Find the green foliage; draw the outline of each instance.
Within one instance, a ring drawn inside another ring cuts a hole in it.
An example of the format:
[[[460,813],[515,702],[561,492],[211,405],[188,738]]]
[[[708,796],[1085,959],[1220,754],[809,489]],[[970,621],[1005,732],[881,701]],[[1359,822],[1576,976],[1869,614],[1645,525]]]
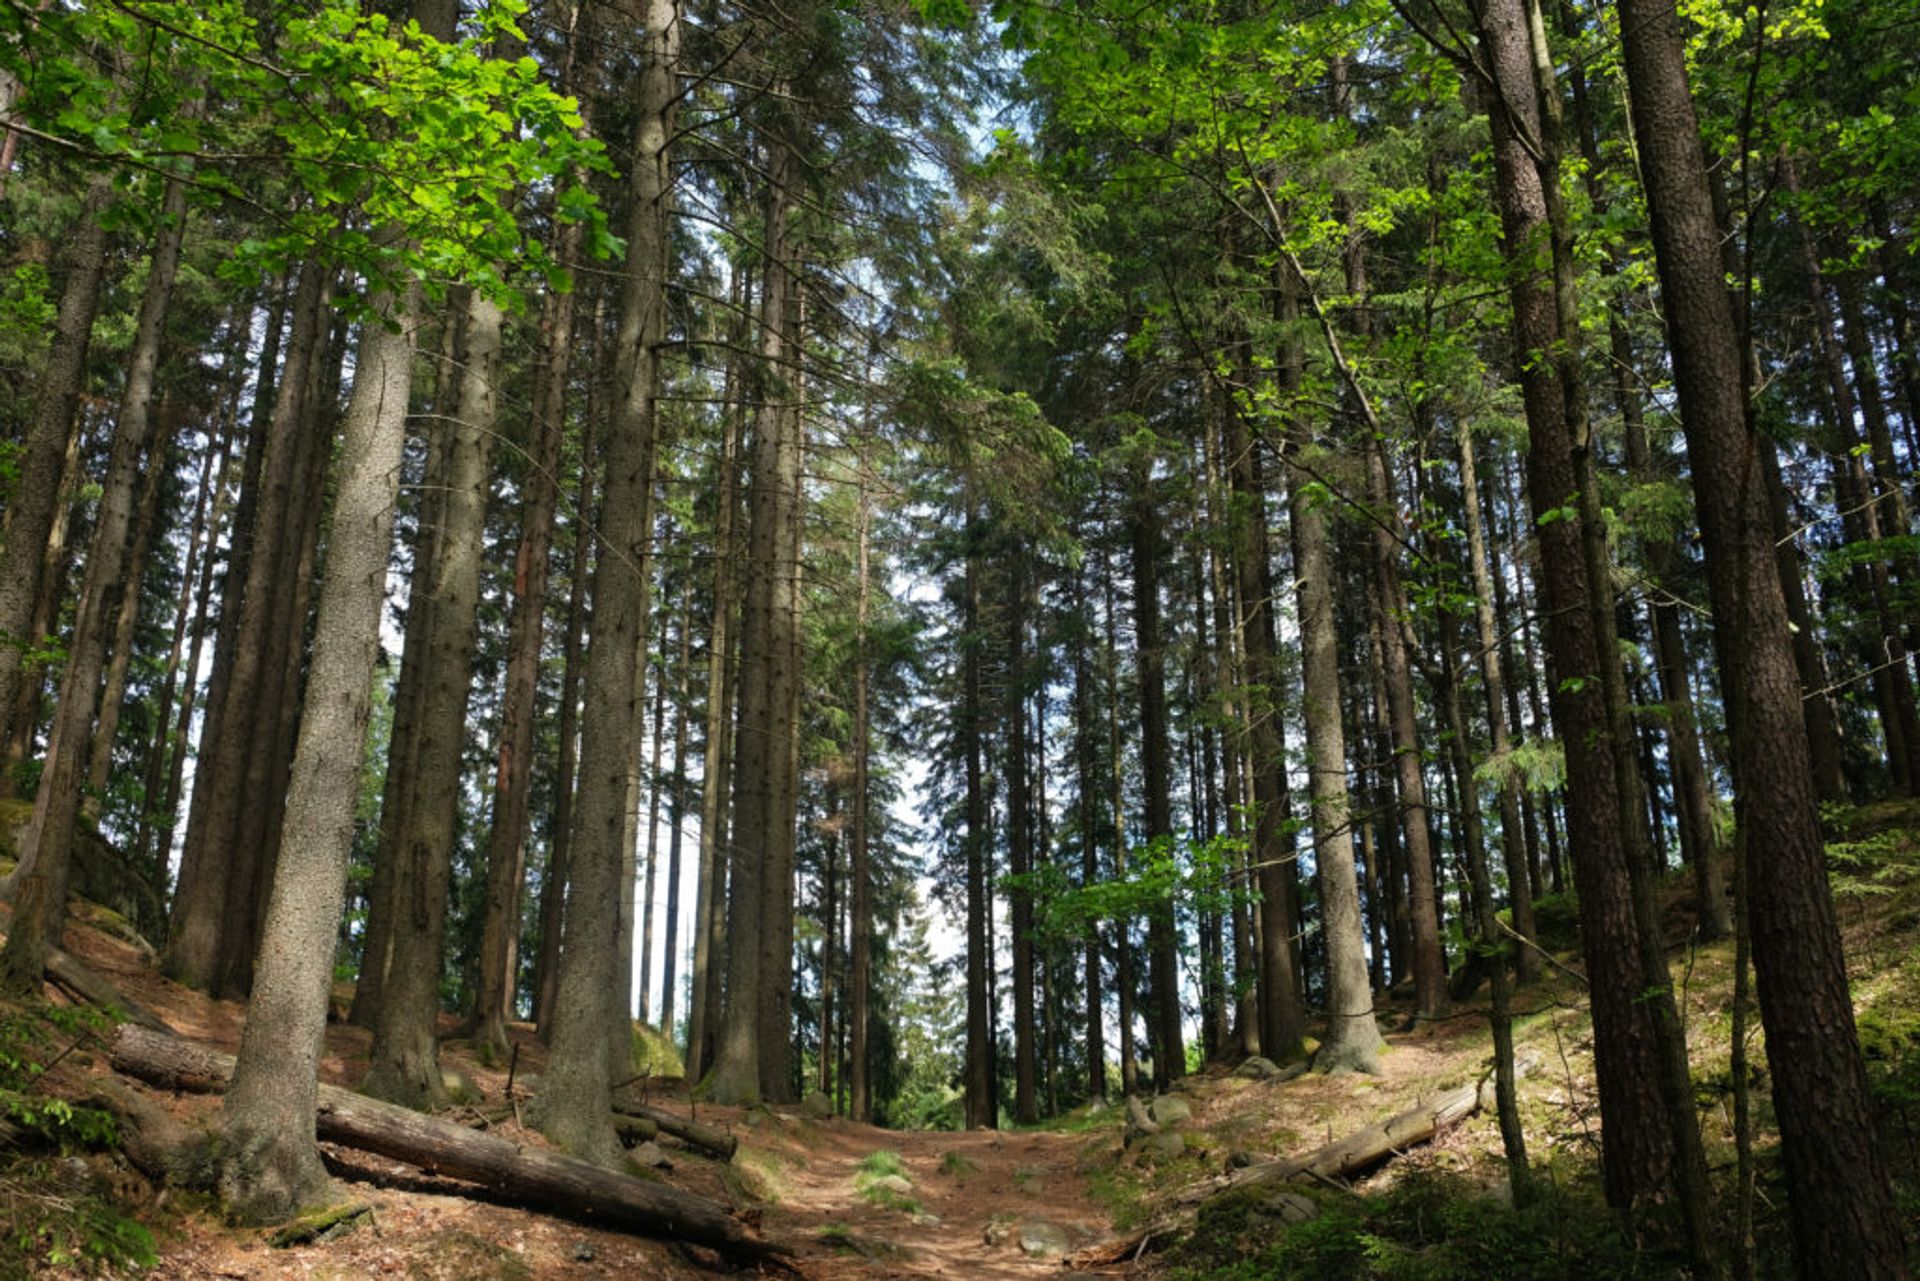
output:
[[[0,9],[0,70],[19,80],[19,112],[42,136],[95,164],[110,165],[129,190],[148,173],[187,179],[199,195],[263,209],[270,229],[241,241],[220,268],[235,283],[249,283],[316,255],[360,274],[373,294],[416,276],[433,288],[463,280],[511,305],[520,297],[508,274],[515,267],[566,285],[565,274],[538,243],[523,237],[513,212],[521,191],[554,185],[557,216],[588,223],[590,250],[605,257],[617,244],[581,178],[589,170],[611,171],[600,143],[585,136],[577,103],[548,88],[534,59],[493,57],[497,39],[524,39],[516,25],[526,0],[490,0],[470,15],[467,35],[448,44],[348,0],[257,8],[232,0],[190,4],[151,0],[139,5]],[[261,196],[271,175],[292,185],[283,208],[266,209]],[[112,220],[140,222],[155,202],[130,198],[115,207]]]
[[[1259,1191],[1207,1206],[1193,1235],[1172,1254],[1172,1276],[1241,1279],[1310,1275],[1318,1281],[1415,1281],[1474,1281],[1491,1275],[1518,1281],[1679,1275],[1677,1263],[1622,1235],[1616,1220],[1597,1199],[1549,1189],[1542,1201],[1520,1212],[1505,1206],[1463,1177],[1439,1172],[1409,1174],[1383,1195],[1315,1191],[1309,1194],[1319,1213],[1291,1224],[1266,1205]]]
[[[0,1281],[13,1281],[44,1275],[43,1269],[92,1275],[113,1273],[122,1268],[148,1268],[159,1262],[154,1237],[145,1226],[121,1212],[114,1204],[85,1183],[73,1188],[77,1173],[70,1167],[48,1160],[19,1161],[0,1174]]]
[[[104,1110],[81,1106],[45,1094],[38,1086],[46,1071],[80,1043],[111,1029],[112,1020],[94,1008],[31,1005],[0,1013],[0,1118],[43,1138],[64,1153],[110,1146],[118,1136],[113,1116]]]
[[[0,1171],[0,1281],[37,1275],[40,1267],[91,1273],[122,1266],[146,1267],[157,1261],[153,1238],[144,1226],[122,1213],[96,1186],[89,1166],[71,1154],[111,1147],[119,1138],[113,1115],[102,1109],[78,1105],[45,1092],[44,1075],[77,1045],[112,1028],[112,1019],[92,1008],[31,1005],[0,1010],[0,1121],[58,1150],[59,1158],[24,1157]]]

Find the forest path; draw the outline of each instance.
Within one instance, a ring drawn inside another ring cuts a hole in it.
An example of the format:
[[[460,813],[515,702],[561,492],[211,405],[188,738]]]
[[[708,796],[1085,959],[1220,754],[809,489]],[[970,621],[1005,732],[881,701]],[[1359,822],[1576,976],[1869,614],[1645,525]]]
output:
[[[1109,1216],[1092,1197],[1083,1165],[1088,1146],[1112,1138],[1039,1131],[997,1132],[890,1131],[840,1120],[816,1121],[787,1116],[773,1123],[782,1132],[743,1138],[742,1158],[757,1168],[778,1200],[765,1214],[765,1232],[801,1250],[800,1267],[807,1278],[1026,1278],[1040,1275],[1063,1276],[1061,1255],[1110,1234]],[[912,1189],[888,1193],[861,1191],[876,1164],[875,1153],[894,1153]],[[1042,1258],[1028,1255],[1022,1241],[1035,1248],[1050,1242]]]

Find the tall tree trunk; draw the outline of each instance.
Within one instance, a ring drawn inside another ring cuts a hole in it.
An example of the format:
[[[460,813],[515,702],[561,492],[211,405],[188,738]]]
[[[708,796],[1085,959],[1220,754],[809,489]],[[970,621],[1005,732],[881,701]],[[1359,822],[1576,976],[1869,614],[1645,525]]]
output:
[[[1002,727],[1004,737],[1004,768],[1007,790],[1007,829],[1009,871],[1015,882],[1008,889],[1011,940],[1016,1124],[1035,1124],[1039,1118],[1036,1090],[1034,917],[1032,889],[1022,880],[1034,871],[1033,812],[1026,723],[1026,644],[1028,592],[1027,567],[1019,549],[1006,554],[1007,578],[1003,619],[1007,652]]]
[[[112,773],[113,759],[128,677],[131,669],[146,570],[159,515],[162,479],[172,473],[171,439],[156,438],[151,445],[146,469],[140,481],[140,493],[129,545],[117,587],[106,645],[107,660],[98,702],[98,714],[89,745],[86,788],[82,802],[84,812],[97,819]]]
[[[714,516],[712,612],[707,644],[707,699],[702,784],[698,887],[687,1064],[689,1079],[700,1080],[712,1064],[724,993],[722,966],[726,953],[727,870],[731,863],[727,807],[730,785],[733,692],[730,661],[734,635],[735,531],[742,426],[744,422],[744,380],[739,374],[742,358],[737,354],[728,364],[723,402],[722,435]],[[743,346],[745,299],[749,291],[742,269],[735,267],[730,282],[730,297],[735,306],[731,335],[736,353]]]
[[[788,184],[796,174],[796,158],[777,140],[770,143],[766,260],[761,300],[759,353],[764,364],[751,452],[736,748],[728,903],[728,962],[725,1006],[710,1087],[716,1101],[740,1103],[784,1095],[789,1086],[766,1069],[787,1059],[765,1043],[770,1034],[783,1039],[787,1011],[772,1009],[781,958],[774,956],[781,933],[775,918],[792,915],[791,874],[795,813],[792,799],[798,675],[794,668],[798,621],[796,520],[801,500],[801,423],[782,369],[789,355],[790,255]]]
[[[114,193],[110,175],[102,173],[90,178],[67,245],[67,278],[58,307],[46,365],[40,378],[33,415],[24,437],[7,506],[4,547],[0,547],[0,743],[9,743],[21,727],[12,723],[26,676],[22,658],[41,639],[33,633],[35,606],[41,594],[46,551],[62,498],[62,475],[76,427],[75,410],[84,385],[88,355],[106,267],[107,232],[101,220]]]
[[[292,307],[293,319],[283,366],[267,420],[254,426],[262,447],[243,477],[242,510],[236,514],[235,542],[222,588],[222,620],[195,771],[196,784],[174,900],[165,968],[176,979],[217,992],[231,953],[245,949],[237,940],[229,904],[252,889],[250,874],[242,884],[242,853],[234,848],[251,752],[252,729],[270,643],[272,590],[300,458],[314,367],[324,363],[326,269],[313,262],[303,267]]]
[[[1411,671],[1402,621],[1407,607],[1399,570],[1400,544],[1392,529],[1400,523],[1383,444],[1367,431],[1364,442],[1368,500],[1381,518],[1371,531],[1372,565],[1386,711],[1396,783],[1400,845],[1407,874],[1407,910],[1417,1018],[1431,1021],[1446,1012],[1446,962],[1441,948],[1431,830],[1416,719]]]
[[[541,317],[542,351],[532,412],[535,440],[523,492],[520,535],[513,568],[513,599],[507,643],[507,661],[487,858],[487,894],[472,1015],[475,1053],[496,1060],[508,1051],[505,1022],[513,1010],[517,985],[517,955],[525,874],[539,671],[544,639],[551,550],[565,435],[566,395],[572,356],[574,296],[550,290],[544,297]],[[578,224],[567,224],[556,235],[556,258],[567,262],[578,254],[583,234]]]
[[[1290,941],[1297,927],[1292,910],[1293,847],[1289,831],[1290,807],[1285,774],[1285,748],[1278,711],[1280,672],[1273,636],[1265,486],[1256,446],[1242,412],[1229,417],[1228,474],[1232,496],[1232,537],[1239,646],[1244,668],[1246,747],[1252,776],[1253,838],[1250,848],[1259,894],[1259,1050],[1277,1062],[1299,1053],[1307,1029]]]
[[[1737,815],[1753,873],[1748,880],[1754,953],[1789,1185],[1797,1262],[1808,1276],[1901,1277],[1908,1275],[1902,1233],[1877,1145],[1839,935],[1829,892],[1784,599],[1780,592],[1739,353],[1676,13],[1646,0],[1620,0],[1623,52],[1683,422],[1704,540],[1732,745]]]
[[[593,587],[593,644],[586,660],[579,792],[568,856],[568,896],[554,1001],[549,1066],[529,1117],[547,1137],[577,1156],[611,1159],[618,1145],[610,1119],[610,1027],[625,1033],[627,1012],[613,1008],[627,988],[626,977],[615,973],[621,912],[616,897],[621,882],[631,778],[638,761],[642,683],[639,655],[647,631],[660,359],[658,347],[666,332],[666,286],[670,268],[670,143],[675,131],[679,10],[676,0],[646,0],[641,13],[644,45],[635,82],[635,130],[629,181],[630,217],[616,351],[616,391],[609,428]]]
[[[391,964],[397,927],[395,893],[404,858],[402,842],[418,792],[413,777],[423,740],[420,719],[430,678],[428,655],[435,603],[431,586],[445,521],[448,487],[446,471],[453,434],[437,429],[426,432],[424,461],[414,515],[414,532],[400,666],[393,699],[388,751],[360,971],[349,1021],[372,1029],[378,1017]],[[446,423],[459,418],[459,370],[467,311],[458,306],[450,308],[441,326],[434,393],[435,422]]]
[[[170,632],[171,642],[155,702],[154,724],[143,780],[143,811],[133,850],[155,885],[165,884],[174,821],[173,800],[168,791],[170,762],[174,759],[174,711],[181,682],[183,655],[186,659],[185,701],[191,707],[210,596],[213,551],[225,513],[227,471],[245,382],[247,350],[254,308],[251,300],[235,313],[227,374],[232,389],[220,426],[209,430],[188,529],[180,592]]]
[[[851,905],[848,1010],[848,1116],[856,1122],[871,1123],[872,1105],[868,1063],[868,1024],[871,1006],[873,909],[869,838],[872,665],[869,636],[871,584],[870,535],[872,516],[867,449],[863,438],[858,466],[856,647],[852,736],[853,768],[850,834]]]
[[[1099,808],[1094,731],[1093,678],[1089,653],[1093,643],[1093,629],[1085,579],[1086,567],[1078,567],[1073,574],[1074,610],[1079,642],[1073,645],[1073,716],[1076,774],[1077,814],[1081,852],[1081,889],[1089,888],[1100,882],[1099,853]],[[1103,969],[1100,923],[1096,918],[1088,921],[1083,942],[1086,1033],[1087,1090],[1089,1099],[1105,1100],[1108,1092],[1104,1020]]]
[[[1113,839],[1113,877],[1123,883],[1127,875],[1128,856],[1124,801],[1125,754],[1120,729],[1121,692],[1117,635],[1118,619],[1111,553],[1102,556],[1104,603],[1104,650],[1109,760],[1108,785],[1109,820]],[[1137,989],[1134,969],[1131,916],[1123,912],[1117,916],[1115,934],[1116,956],[1115,981],[1120,1043],[1119,1054],[1123,1094],[1133,1094],[1137,1088],[1138,1072],[1134,1017]]]
[[[1474,590],[1478,665],[1486,701],[1492,757],[1499,767],[1499,798],[1502,848],[1514,931],[1531,943],[1536,937],[1528,854],[1525,842],[1520,778],[1512,765],[1513,744],[1508,725],[1502,634],[1496,619],[1494,589],[1481,513],[1474,445],[1470,429],[1464,419],[1457,425],[1462,511],[1467,534],[1469,566]],[[1523,984],[1537,975],[1538,961],[1532,949],[1524,944],[1513,953],[1516,976]]]
[[[427,675],[416,730],[420,743],[409,775],[413,793],[394,853],[397,859],[392,891],[393,939],[363,1092],[416,1109],[436,1106],[446,1097],[437,1058],[438,998],[446,904],[457,826],[466,741],[466,714],[474,660],[491,451],[498,401],[496,393],[504,316],[499,306],[476,290],[467,302],[457,416],[437,426],[447,437],[442,523],[424,581],[417,566],[414,591],[426,601],[430,619],[423,655]]]
[[[302,728],[289,789],[279,870],[273,882],[238,1058],[223,1106],[218,1189],[230,1212],[246,1222],[279,1220],[323,1195],[329,1181],[314,1140],[316,1090],[332,975],[336,929],[343,902],[371,700],[412,369],[417,287],[403,303],[378,300],[362,328],[335,481],[335,500]]]
[[[983,754],[986,717],[982,689],[980,549],[982,517],[969,510],[965,535],[967,548],[963,578],[962,695],[958,733],[963,743],[965,783],[966,977],[965,1047],[963,1065],[963,1119],[967,1129],[998,1128],[997,1103],[992,1084],[991,1063],[994,1053],[990,1017],[990,973],[992,965],[988,919],[990,900],[988,805],[985,793]]]
[[[38,992],[48,946],[58,947],[64,931],[71,855],[88,761],[87,747],[103,671],[106,666],[123,569],[138,576],[138,564],[129,565],[130,535],[142,482],[141,461],[155,474],[164,468],[152,441],[154,378],[184,232],[186,204],[184,183],[173,179],[167,186],[129,363],[70,648],[31,820],[21,844],[20,861],[11,883],[14,917],[4,951],[0,951],[0,991]],[[25,532],[17,518],[10,538]]]
[[[597,428],[606,377],[593,378],[581,434],[580,461],[572,525],[566,633],[563,641],[561,695],[556,720],[557,752],[549,847],[543,872],[538,918],[540,942],[533,975],[534,1017],[543,1038],[549,1038],[564,935],[564,911],[568,893],[568,871],[576,777],[579,697],[584,671],[583,649],[588,610],[587,593],[595,545],[596,479],[598,472]],[[604,341],[604,300],[596,298],[593,333],[601,348],[600,365],[611,366],[614,346]]]
[[[685,801],[690,686],[692,611],[692,589],[686,586],[681,614],[674,727],[674,765],[669,794],[669,828],[662,969],[660,1029],[671,1039],[675,1021],[679,975],[680,930],[679,926],[682,883],[683,820]]]
[[[1331,569],[1326,521],[1307,485],[1297,478],[1289,488],[1289,509],[1303,666],[1303,700],[1316,874],[1327,957],[1328,1029],[1313,1063],[1320,1072],[1378,1072],[1382,1041],[1375,1018],[1367,966],[1354,861]],[[1293,443],[1296,460],[1304,442]]]
[[[1601,634],[1612,609],[1594,598],[1608,583],[1595,580],[1583,538],[1588,513],[1564,506],[1583,491],[1576,451],[1588,447],[1574,420],[1585,412],[1557,360],[1522,362],[1519,372],[1529,425],[1528,484],[1541,563],[1540,588],[1547,617],[1553,719],[1566,751],[1570,835],[1596,1032],[1596,1068],[1608,1133],[1602,1159],[1608,1200],[1623,1208],[1666,1187],[1675,1172],[1674,1136],[1662,1120],[1662,1062],[1654,1017],[1642,996],[1649,984],[1665,981],[1664,964],[1651,975],[1637,948],[1630,845],[1633,823],[1618,764],[1603,664],[1619,679],[1613,648]],[[1482,43],[1494,72],[1496,100],[1490,112],[1505,240],[1516,267],[1511,287],[1515,351],[1557,351],[1574,341],[1563,333],[1559,300],[1539,247],[1556,235],[1550,216],[1549,177],[1541,170],[1544,92],[1536,83],[1535,48],[1528,9],[1514,0],[1483,0],[1475,9]]]

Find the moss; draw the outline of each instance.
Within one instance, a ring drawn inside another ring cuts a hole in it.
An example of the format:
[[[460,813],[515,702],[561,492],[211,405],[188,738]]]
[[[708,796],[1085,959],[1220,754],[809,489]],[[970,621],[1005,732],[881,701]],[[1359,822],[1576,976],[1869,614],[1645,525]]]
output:
[[[635,1022],[633,1026],[631,1059],[634,1073],[640,1076],[681,1079],[685,1076],[684,1060],[671,1036],[644,1023]]]
[[[1630,1242],[1619,1233],[1615,1219],[1596,1198],[1550,1192],[1541,1202],[1523,1211],[1513,1210],[1459,1175],[1429,1171],[1407,1174],[1387,1193],[1366,1196],[1318,1188],[1290,1187],[1285,1191],[1296,1206],[1291,1216],[1276,1215],[1265,1202],[1271,1188],[1216,1200],[1204,1209],[1194,1232],[1170,1254],[1170,1275],[1181,1278],[1259,1278],[1309,1275],[1317,1281],[1407,1278],[1444,1281],[1500,1276],[1518,1281],[1571,1281],[1575,1278],[1661,1277],[1682,1275],[1677,1257],[1664,1254],[1658,1236]]]

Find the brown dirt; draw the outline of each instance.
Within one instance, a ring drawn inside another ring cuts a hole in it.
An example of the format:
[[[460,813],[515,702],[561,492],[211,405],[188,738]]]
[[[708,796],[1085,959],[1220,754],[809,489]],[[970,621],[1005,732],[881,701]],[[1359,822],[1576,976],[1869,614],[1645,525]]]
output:
[[[959,1133],[884,1130],[840,1120],[812,1122],[784,1115],[765,1126],[746,1147],[748,1164],[768,1163],[778,1203],[765,1214],[768,1233],[803,1247],[803,1270],[808,1278],[1017,1278],[1060,1273],[1060,1259],[1027,1259],[1016,1244],[1019,1225],[1039,1219],[1064,1230],[1077,1247],[1109,1235],[1108,1215],[1091,1200],[1082,1161],[1088,1138],[1051,1132]],[[861,1160],[884,1149],[900,1156],[922,1214],[873,1204],[857,1192],[855,1178]],[[989,1245],[988,1226],[1005,1224],[1007,1239]]]

